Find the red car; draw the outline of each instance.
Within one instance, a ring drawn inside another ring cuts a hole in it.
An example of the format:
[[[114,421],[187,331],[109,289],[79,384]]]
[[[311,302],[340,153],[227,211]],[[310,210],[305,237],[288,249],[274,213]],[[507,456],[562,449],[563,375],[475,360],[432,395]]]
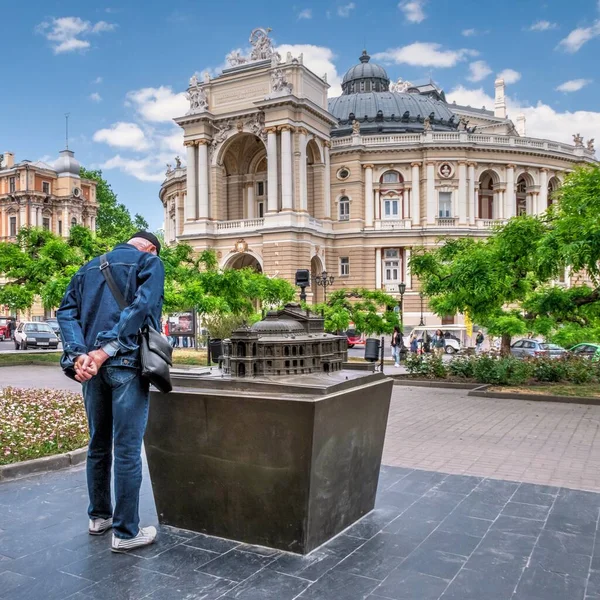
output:
[[[366,341],[364,334],[359,333],[353,330],[346,331],[346,335],[348,342],[348,348],[352,348],[356,345],[365,345]]]
[[[4,341],[5,340],[10,338],[7,327],[8,321],[11,320],[10,317],[0,317],[0,340]],[[13,322],[14,324],[14,319]]]

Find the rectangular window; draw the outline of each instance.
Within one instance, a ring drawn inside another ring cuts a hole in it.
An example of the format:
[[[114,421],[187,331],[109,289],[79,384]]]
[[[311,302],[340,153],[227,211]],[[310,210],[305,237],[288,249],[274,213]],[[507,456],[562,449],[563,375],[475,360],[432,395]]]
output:
[[[260,197],[264,196],[264,192],[265,186],[263,181],[259,181],[258,183],[257,181],[257,196]]]
[[[43,193],[48,194],[50,194],[50,184],[51,183],[43,181],[45,182],[42,182],[42,189]]]
[[[10,193],[14,193],[16,190],[16,178],[14,177],[10,177],[9,180],[9,191]]]
[[[11,216],[9,221],[10,227],[10,235],[11,237],[15,237],[17,233],[17,220],[16,216]]]
[[[396,197],[396,199],[388,199],[384,200],[384,218],[391,219],[398,218],[399,212],[399,201]]]
[[[439,192],[439,218],[448,218],[452,217],[452,192]]]
[[[340,276],[349,276],[349,257],[341,257],[340,260]]]
[[[258,216],[259,218],[263,218],[264,216],[264,202],[259,202],[258,205]]]
[[[58,220],[58,234],[61,235],[62,235],[62,230],[63,232],[62,225],[62,220]]]
[[[348,198],[341,198],[339,205],[339,221],[348,221],[350,217],[350,206]]]
[[[43,229],[47,231],[51,230],[50,229],[50,220],[48,217],[44,217],[43,220]]]
[[[387,284],[393,284],[401,282],[401,266],[400,253],[399,249],[385,249],[384,254],[383,270],[384,282]]]

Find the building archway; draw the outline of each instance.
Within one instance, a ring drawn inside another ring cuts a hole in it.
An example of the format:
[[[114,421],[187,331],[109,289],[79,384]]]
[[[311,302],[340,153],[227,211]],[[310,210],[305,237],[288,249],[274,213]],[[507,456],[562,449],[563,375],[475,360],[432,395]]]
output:
[[[266,149],[264,144],[260,137],[250,133],[244,132],[231,136],[224,144],[219,153],[216,168],[221,170],[217,185],[215,206],[218,220],[223,221],[259,217],[258,193],[264,211],[266,200],[266,172],[267,168]]]
[[[241,253],[234,253],[225,261],[224,268],[229,269],[235,269],[250,268],[258,273],[262,273],[263,269],[260,261],[255,255],[249,252],[243,252]]]
[[[324,164],[319,146],[313,138],[307,142],[306,153],[307,169],[306,173],[307,197],[307,209],[310,216],[321,218],[325,215],[325,208],[323,203],[325,196],[323,192],[324,188]]]
[[[528,173],[524,172],[518,176],[516,183],[516,203],[515,212],[516,216],[531,214],[533,213],[532,206],[532,194],[534,182],[533,177]]]
[[[480,219],[497,219],[499,216],[499,206],[500,202],[497,187],[499,180],[498,174],[490,169],[482,172],[479,178],[477,210],[477,217]]]
[[[560,186],[560,180],[555,176],[548,181],[547,192],[547,208],[551,206],[555,201],[554,195]]]

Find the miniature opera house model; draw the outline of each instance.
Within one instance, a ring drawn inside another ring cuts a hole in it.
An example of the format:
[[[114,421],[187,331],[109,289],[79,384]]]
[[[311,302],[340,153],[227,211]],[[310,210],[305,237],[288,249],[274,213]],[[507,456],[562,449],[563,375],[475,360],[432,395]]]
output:
[[[324,333],[324,319],[320,316],[303,311],[298,304],[288,304],[282,310],[269,312],[265,319],[249,327],[242,327],[233,332],[230,339],[224,342],[224,356],[223,373],[239,377],[255,377],[279,375],[293,375],[341,371],[343,363],[347,361],[347,341],[345,337]]]

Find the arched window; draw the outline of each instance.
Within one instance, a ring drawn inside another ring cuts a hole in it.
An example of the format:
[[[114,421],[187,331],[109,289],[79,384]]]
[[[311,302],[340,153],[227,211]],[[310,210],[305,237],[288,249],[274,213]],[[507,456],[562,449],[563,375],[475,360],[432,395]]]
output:
[[[71,226],[77,225],[77,221],[76,217],[72,217],[71,222]]]
[[[350,202],[348,197],[344,196],[340,198],[339,205],[339,221],[348,221],[350,217]]]
[[[401,182],[401,178],[400,174],[396,171],[387,171],[382,175],[381,179],[381,183],[396,184]]]

